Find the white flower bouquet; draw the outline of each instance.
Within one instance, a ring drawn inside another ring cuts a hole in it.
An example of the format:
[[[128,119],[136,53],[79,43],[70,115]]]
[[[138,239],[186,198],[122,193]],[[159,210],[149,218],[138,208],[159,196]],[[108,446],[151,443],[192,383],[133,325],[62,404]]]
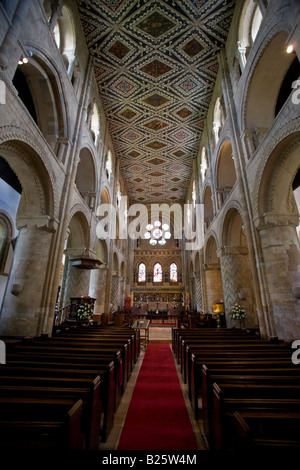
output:
[[[83,303],[79,308],[77,312],[76,319],[80,321],[85,320],[89,320],[93,315],[93,310],[90,304],[86,303]]]
[[[243,306],[236,304],[235,304],[231,311],[232,318],[235,320],[237,320],[241,321],[245,319],[247,314],[246,313],[245,309]]]

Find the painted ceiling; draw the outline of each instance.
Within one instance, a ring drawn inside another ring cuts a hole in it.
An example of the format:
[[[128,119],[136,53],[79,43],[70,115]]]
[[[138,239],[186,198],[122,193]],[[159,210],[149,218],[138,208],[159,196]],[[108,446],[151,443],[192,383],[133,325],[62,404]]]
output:
[[[217,52],[225,44],[234,8],[234,1],[214,0],[76,0],[88,48],[94,59],[95,77],[108,122],[115,153],[119,160],[121,173],[131,202],[149,203],[154,202],[184,202],[190,181],[194,160],[198,155],[200,139],[218,70]]]

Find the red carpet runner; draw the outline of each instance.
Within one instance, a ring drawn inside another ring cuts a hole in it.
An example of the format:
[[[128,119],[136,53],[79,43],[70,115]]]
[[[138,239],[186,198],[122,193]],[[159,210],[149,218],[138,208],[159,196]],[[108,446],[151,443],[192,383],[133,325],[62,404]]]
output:
[[[119,443],[118,450],[194,450],[198,449],[179,381],[170,345],[165,343],[149,343],[146,352],[136,383]]]

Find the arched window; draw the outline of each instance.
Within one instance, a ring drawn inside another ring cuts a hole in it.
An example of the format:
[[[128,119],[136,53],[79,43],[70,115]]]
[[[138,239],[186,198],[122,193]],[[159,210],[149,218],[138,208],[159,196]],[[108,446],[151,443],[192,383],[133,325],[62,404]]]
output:
[[[201,169],[202,183],[204,180],[206,175],[206,171],[208,166],[207,166],[206,149],[204,146],[202,149],[201,158],[200,171]]]
[[[153,282],[162,282],[162,267],[160,263],[156,263],[154,266],[153,275]]]
[[[58,48],[62,55],[67,71],[71,74],[75,57],[76,41],[75,29],[73,17],[71,12],[68,7],[63,5],[61,14],[58,18],[53,30],[54,38],[56,42]]]
[[[146,280],[146,267],[144,263],[140,263],[138,269],[138,282],[145,282]]]
[[[178,268],[176,264],[177,263],[171,263],[170,268],[170,281],[173,282],[178,282]]]
[[[92,112],[90,122],[90,127],[93,139],[95,143],[96,143],[98,136],[100,132],[100,124],[99,111],[98,107],[96,103],[93,103]]]
[[[111,150],[108,150],[108,152],[106,162],[105,168],[106,170],[106,174],[109,181],[112,171],[112,154]]]
[[[258,32],[263,18],[259,7],[254,0],[246,0],[244,6],[241,16],[241,19],[239,27],[238,40],[238,49],[240,57],[240,64],[243,71],[246,64],[247,58],[252,45],[253,44]]]

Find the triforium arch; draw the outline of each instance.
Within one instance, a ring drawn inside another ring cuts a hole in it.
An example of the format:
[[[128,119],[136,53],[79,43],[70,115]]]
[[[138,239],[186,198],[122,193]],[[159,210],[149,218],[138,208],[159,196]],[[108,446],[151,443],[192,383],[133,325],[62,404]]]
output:
[[[242,305],[246,308],[247,315],[244,326],[251,327],[258,327],[253,282],[249,259],[248,246],[244,228],[244,223],[241,214],[237,208],[231,207],[225,215],[222,232],[222,245],[219,253],[220,258],[225,309],[227,326],[236,326],[230,314],[232,307],[237,303]]]
[[[55,299],[50,298],[48,303],[44,301],[51,291],[48,272],[51,267],[54,245],[54,241],[57,224],[54,212],[55,203],[52,179],[40,156],[28,143],[16,140],[9,140],[0,145],[0,155],[8,165],[20,183],[21,195],[15,219],[16,226],[18,230],[17,242],[14,249],[12,263],[1,310],[1,333],[20,334],[40,334],[48,320],[48,315],[54,315]]]
[[[265,281],[265,295],[268,308],[267,318],[270,334],[276,335],[280,337],[294,337],[300,334],[300,247],[296,229],[299,224],[299,212],[293,191],[293,183],[300,167],[300,134],[297,132],[287,137],[280,142],[271,153],[259,181],[257,205],[258,214],[255,222],[259,235],[261,253],[259,255],[263,261],[263,274]]]

